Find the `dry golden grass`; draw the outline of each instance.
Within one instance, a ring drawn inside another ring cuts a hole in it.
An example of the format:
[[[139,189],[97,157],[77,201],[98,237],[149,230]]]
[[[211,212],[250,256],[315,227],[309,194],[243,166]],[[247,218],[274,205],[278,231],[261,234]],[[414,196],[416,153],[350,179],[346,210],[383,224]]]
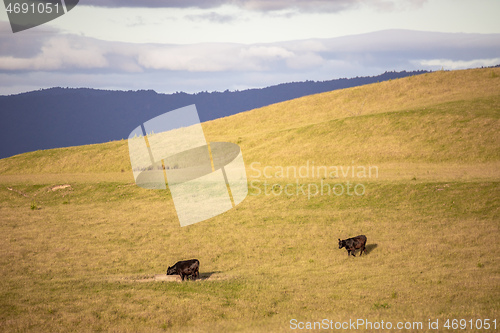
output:
[[[239,206],[221,215],[181,229],[169,191],[144,190],[133,184],[125,141],[28,153],[0,161],[0,272],[0,330],[48,332],[87,331],[142,332],[254,332],[291,331],[290,319],[313,322],[325,319],[342,322],[359,319],[381,322],[420,321],[425,326],[416,332],[427,331],[428,319],[440,321],[441,329],[447,319],[498,319],[500,306],[498,237],[500,224],[499,88],[498,68],[435,73],[303,98],[203,124],[208,141],[231,141],[241,145],[249,179],[249,195]],[[299,168],[309,164],[308,172],[312,171],[313,167],[341,167],[378,166],[378,177],[276,175],[280,167]],[[180,259],[199,258],[203,280],[192,282],[155,282],[150,279]],[[350,259],[337,245],[337,239],[364,233],[368,238],[368,255]],[[363,185],[364,195],[313,194],[308,188],[347,183]],[[53,185],[72,185],[52,192]],[[290,195],[283,192],[289,185]],[[352,114],[361,105],[359,114]]]
[[[308,96],[293,100],[257,109],[225,118],[205,123],[204,129],[208,136],[221,137],[229,136],[233,138],[245,135],[260,135],[303,126],[326,122],[331,120],[363,115],[391,112],[431,106],[444,103],[494,96],[498,96],[500,88],[500,68],[446,72],[442,71],[357,87],[339,90],[321,94]]]
[[[499,302],[498,279],[498,249],[495,245],[498,234],[499,182],[445,183],[409,182],[383,183],[365,183],[367,191],[365,197],[303,196],[251,195],[235,209],[213,219],[180,229],[169,195],[114,183],[75,184],[70,192],[52,192],[43,187],[16,185],[16,189],[31,196],[26,198],[10,191],[2,191],[2,257],[1,320],[3,330],[69,331],[74,330],[156,331],[164,328],[170,331],[213,331],[220,330],[263,331],[286,330],[290,320],[353,319],[425,321],[429,318],[492,318],[498,315]],[[202,274],[214,275],[214,279],[184,283],[138,282],[141,278],[161,273],[177,259],[200,258]],[[336,238],[348,236],[362,232],[368,236],[368,256],[348,258],[344,249],[338,251]],[[28,207],[33,197],[41,209],[33,211]]]
[[[287,157],[308,152],[311,146],[314,150],[311,156],[300,156],[300,163],[306,159],[331,156],[330,160],[323,162],[330,164],[342,159],[351,164],[353,156],[346,156],[346,152],[354,150],[355,160],[359,160],[369,151],[390,161],[399,158],[405,161],[409,154],[419,147],[411,146],[412,141],[420,145],[432,140],[444,146],[438,159],[440,163],[450,160],[464,164],[463,155],[483,153],[481,160],[488,159],[499,160],[495,143],[499,141],[500,67],[447,72],[442,71],[304,97],[201,124],[209,141],[227,141],[240,144],[247,160],[263,160],[271,163],[277,151]],[[24,154],[0,161],[0,174],[99,173],[130,171],[127,142],[123,140],[104,144],[48,150]],[[430,145],[425,155],[408,156],[422,164],[433,158],[436,148]],[[461,156],[456,156],[454,149],[447,149],[451,139],[460,139]],[[485,153],[475,147],[494,147]],[[342,152],[333,155],[332,148]],[[280,156],[279,163],[287,162]]]

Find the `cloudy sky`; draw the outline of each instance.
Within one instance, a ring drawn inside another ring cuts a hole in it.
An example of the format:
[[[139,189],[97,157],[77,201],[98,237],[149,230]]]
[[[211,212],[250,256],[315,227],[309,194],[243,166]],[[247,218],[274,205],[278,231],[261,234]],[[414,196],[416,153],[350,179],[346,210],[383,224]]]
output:
[[[346,77],[375,75],[394,70],[439,69],[458,69],[500,64],[500,1],[495,0],[201,0],[80,0],[79,4],[66,14],[46,24],[13,34],[5,9],[0,4],[0,94],[4,95],[57,86],[123,90],[153,89],[164,93],[246,89],[293,81],[324,80]]]

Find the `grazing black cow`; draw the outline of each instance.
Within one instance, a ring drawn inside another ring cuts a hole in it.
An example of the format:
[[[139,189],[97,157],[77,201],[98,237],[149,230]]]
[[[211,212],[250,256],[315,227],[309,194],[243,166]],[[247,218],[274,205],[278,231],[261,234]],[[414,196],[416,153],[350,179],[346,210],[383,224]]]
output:
[[[199,277],[199,261],[196,259],[190,259],[192,260],[179,261],[172,266],[173,267],[168,267],[167,271],[167,275],[180,275],[183,282],[184,277],[189,278],[189,277],[193,280]]]
[[[365,235],[360,235],[355,237],[346,239],[347,240],[340,240],[339,238],[339,249],[345,247],[348,253],[348,256],[352,254],[354,256],[355,256],[354,252],[358,249],[361,249],[360,256],[362,255],[363,251],[364,251],[366,255],[366,249],[365,247],[367,239]]]

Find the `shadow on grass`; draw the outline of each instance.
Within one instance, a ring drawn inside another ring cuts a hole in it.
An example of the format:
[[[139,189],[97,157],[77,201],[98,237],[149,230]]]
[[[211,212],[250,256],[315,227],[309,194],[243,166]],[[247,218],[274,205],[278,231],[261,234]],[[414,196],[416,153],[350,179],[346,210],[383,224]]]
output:
[[[221,271],[214,271],[212,272],[206,272],[200,273],[199,280],[206,280],[210,278],[213,274],[221,273]]]
[[[377,248],[378,245],[376,243],[374,244],[369,244],[365,246],[366,250],[366,254],[370,254],[375,248]]]
[[[354,257],[358,257],[358,256],[362,255],[362,256],[370,254],[378,245],[376,243],[374,244],[369,244],[365,246],[365,252],[361,254],[360,249],[356,249],[354,252]],[[348,253],[346,252],[345,252],[346,254]],[[348,254],[347,256],[349,256]]]

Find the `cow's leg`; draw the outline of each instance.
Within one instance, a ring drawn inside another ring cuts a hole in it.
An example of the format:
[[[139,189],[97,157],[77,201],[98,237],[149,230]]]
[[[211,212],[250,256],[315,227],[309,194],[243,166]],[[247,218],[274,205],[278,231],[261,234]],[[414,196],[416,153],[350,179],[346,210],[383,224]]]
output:
[[[356,257],[355,256],[355,249],[352,249],[351,252],[352,256]]]
[[[185,275],[181,272],[180,274],[181,278],[181,281],[185,281],[184,280]]]

